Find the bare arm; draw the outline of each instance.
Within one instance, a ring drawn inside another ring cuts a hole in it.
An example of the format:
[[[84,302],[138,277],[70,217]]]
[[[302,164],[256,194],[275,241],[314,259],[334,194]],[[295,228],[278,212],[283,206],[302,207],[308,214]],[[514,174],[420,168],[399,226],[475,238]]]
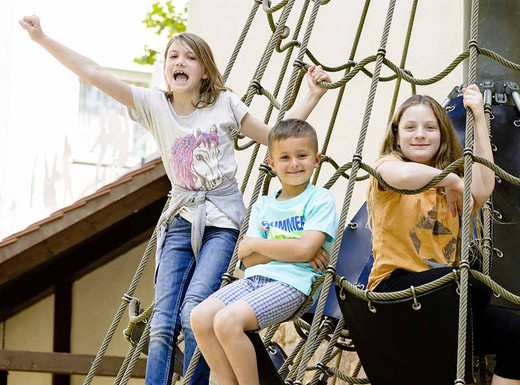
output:
[[[270,262],[274,260],[270,258],[258,253],[253,253],[251,254],[246,256],[241,259],[246,268],[247,268],[260,264],[265,264]]]
[[[254,253],[258,253],[274,260],[286,262],[309,262],[315,257],[325,240],[326,234],[319,231],[304,231],[301,237],[297,239],[270,239],[246,237],[240,242],[238,254],[240,259],[245,257]]]
[[[493,156],[487,126],[485,119],[483,107],[483,101],[481,93],[476,85],[472,85],[467,88],[463,89],[463,94],[464,106],[472,111],[473,115],[474,129],[474,155],[484,158],[493,163]],[[485,166],[475,162],[472,168],[472,175],[471,192],[475,205],[475,210],[483,206],[493,191],[495,181],[494,172]]]
[[[314,257],[309,261],[308,261],[316,272],[320,271],[324,272],[330,260],[328,253],[324,250],[320,248]],[[275,260],[264,255],[255,252],[249,255],[242,258],[242,261],[245,267],[248,268],[260,264],[265,264]]]
[[[441,173],[443,171],[436,168],[418,163],[412,162],[392,161],[388,161],[381,164],[377,169],[386,183],[396,188],[413,190],[421,188],[425,185],[432,179]],[[453,173],[449,173],[444,179],[437,183],[436,187],[449,187],[457,184],[461,182],[460,177]]]
[[[328,74],[321,69],[321,67],[311,66],[308,71],[306,76],[309,89],[306,95],[294,104],[292,108],[285,113],[285,119],[295,118],[303,120],[306,120],[321,98],[327,90],[319,86],[318,83],[324,81],[330,82],[330,78]],[[250,114],[248,112],[241,121],[242,126],[241,133],[261,144],[267,145],[267,140],[270,129],[266,124],[260,121]]]
[[[43,47],[67,68],[83,79],[126,106],[130,108],[135,108],[133,100],[130,86],[102,69],[97,63],[73,51],[45,35],[42,30],[39,18],[36,16],[26,16],[18,23],[28,32],[31,39]]]
[[[297,119],[306,120],[312,111],[316,106],[324,94],[326,93],[327,89],[320,86],[317,84],[324,81],[327,82],[331,81],[330,77],[326,72],[322,70],[321,66],[310,66],[306,76],[308,88],[307,94],[301,99],[296,101],[291,109],[287,111],[284,117],[286,119],[296,118]]]

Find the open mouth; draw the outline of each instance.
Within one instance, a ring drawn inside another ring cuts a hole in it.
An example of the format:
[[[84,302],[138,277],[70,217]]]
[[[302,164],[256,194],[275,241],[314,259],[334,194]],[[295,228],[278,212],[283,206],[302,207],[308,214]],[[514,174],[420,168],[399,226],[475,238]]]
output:
[[[173,77],[175,81],[180,82],[187,82],[189,78],[189,77],[185,72],[178,70],[180,71],[175,71]]]

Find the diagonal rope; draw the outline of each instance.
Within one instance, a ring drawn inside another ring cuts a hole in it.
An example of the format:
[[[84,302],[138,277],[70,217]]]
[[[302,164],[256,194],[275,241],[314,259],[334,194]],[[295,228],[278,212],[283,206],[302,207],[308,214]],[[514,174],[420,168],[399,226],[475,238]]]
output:
[[[343,98],[345,90],[345,85],[341,86],[337,97],[332,115],[322,147],[321,154],[326,155],[331,136],[336,122],[337,117]],[[371,0],[366,0],[361,14],[353,44],[349,57],[348,61],[353,61],[358,48],[359,42],[363,29],[370,4]],[[316,185],[321,171],[322,163],[320,163],[315,171],[313,178],[312,184]],[[344,75],[347,75],[351,68],[347,68]]]
[[[401,61],[400,64],[400,68],[405,68],[406,61],[414,23],[417,7],[418,0],[414,0],[410,14],[407,31],[404,44]],[[395,87],[389,114],[388,123],[390,123],[394,114],[395,109],[397,102],[398,97],[401,83],[401,77],[398,77],[396,81]]]
[[[377,58],[374,73],[372,80],[360,134],[353,162],[353,166],[350,179],[348,183],[346,195],[340,217],[332,254],[329,265],[336,266],[340,246],[343,234],[343,231],[348,213],[357,173],[361,159],[361,155],[363,148],[374,100],[384,56],[395,6],[395,0],[390,0],[385,22],[379,50],[376,56]],[[323,313],[328,292],[333,279],[334,273],[325,273],[325,280],[315,313],[314,319],[320,319]],[[307,342],[303,358],[303,362],[308,362],[313,352]],[[309,340],[313,340],[317,334],[318,322],[313,322],[309,336]],[[303,363],[299,368],[297,381],[300,385],[306,372]]]
[[[127,297],[132,297],[136,289],[148,261],[150,257],[151,253],[155,246],[157,238],[157,229],[154,229],[153,233],[148,243],[142,258],[138,266],[128,289],[125,294],[121,303],[108,330],[85,379],[83,383],[85,385],[89,385],[94,377],[96,373],[101,361],[104,356],[109,345],[122,317],[126,310],[128,303]],[[163,210],[164,213],[169,204],[170,199],[168,199]]]

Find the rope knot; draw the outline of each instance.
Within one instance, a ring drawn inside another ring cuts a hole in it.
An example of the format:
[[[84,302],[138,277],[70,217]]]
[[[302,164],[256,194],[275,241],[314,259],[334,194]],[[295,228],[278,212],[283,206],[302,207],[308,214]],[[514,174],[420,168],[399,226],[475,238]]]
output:
[[[259,166],[259,170],[271,176],[272,177],[276,177],[276,175],[272,170],[268,163],[262,162]]]
[[[310,66],[310,65],[300,60],[296,59],[293,63],[293,66],[298,67],[303,70],[306,71],[307,71]]]
[[[386,49],[382,47],[380,47],[379,49],[378,47],[377,54],[378,55],[386,56]]]
[[[462,379],[456,379],[454,383],[456,385],[465,385],[465,381]]]
[[[329,369],[325,364],[320,361],[320,362],[317,363],[316,366],[325,376],[330,377],[333,375],[330,371]]]
[[[250,87],[254,89],[255,89],[257,94],[260,95],[262,95],[262,92],[263,88],[259,81],[255,79],[251,81]]]
[[[237,279],[232,275],[226,272],[222,275],[222,279],[228,283],[231,283]]]
[[[357,153],[356,152],[353,156],[353,161],[357,161],[361,162],[362,160],[362,155]]]
[[[473,156],[473,152],[472,148],[468,147],[465,147],[463,151],[463,155],[465,156],[468,155],[472,157]]]
[[[131,296],[127,293],[124,293],[123,297],[122,295],[122,300],[128,303],[135,298]]]
[[[324,272],[325,273],[330,273],[335,274],[336,272],[336,268],[334,266],[328,265]]]
[[[469,261],[465,260],[464,260],[462,261],[461,261],[459,265],[459,269],[464,269],[462,268],[468,269],[470,268],[470,264]]]
[[[468,42],[468,47],[469,49],[473,47],[476,48],[477,52],[481,52],[479,50],[478,41],[474,39],[473,39],[469,41]]]

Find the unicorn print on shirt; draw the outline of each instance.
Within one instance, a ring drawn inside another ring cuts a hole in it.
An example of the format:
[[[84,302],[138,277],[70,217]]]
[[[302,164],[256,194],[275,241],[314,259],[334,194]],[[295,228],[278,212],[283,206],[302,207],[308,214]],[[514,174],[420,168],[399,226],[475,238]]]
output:
[[[219,151],[218,147],[219,141],[216,125],[212,125],[209,133],[203,132],[198,128],[191,134],[175,139],[171,149],[171,156],[170,160],[173,172],[175,183],[189,190],[212,190],[223,182],[223,175],[219,167]]]

